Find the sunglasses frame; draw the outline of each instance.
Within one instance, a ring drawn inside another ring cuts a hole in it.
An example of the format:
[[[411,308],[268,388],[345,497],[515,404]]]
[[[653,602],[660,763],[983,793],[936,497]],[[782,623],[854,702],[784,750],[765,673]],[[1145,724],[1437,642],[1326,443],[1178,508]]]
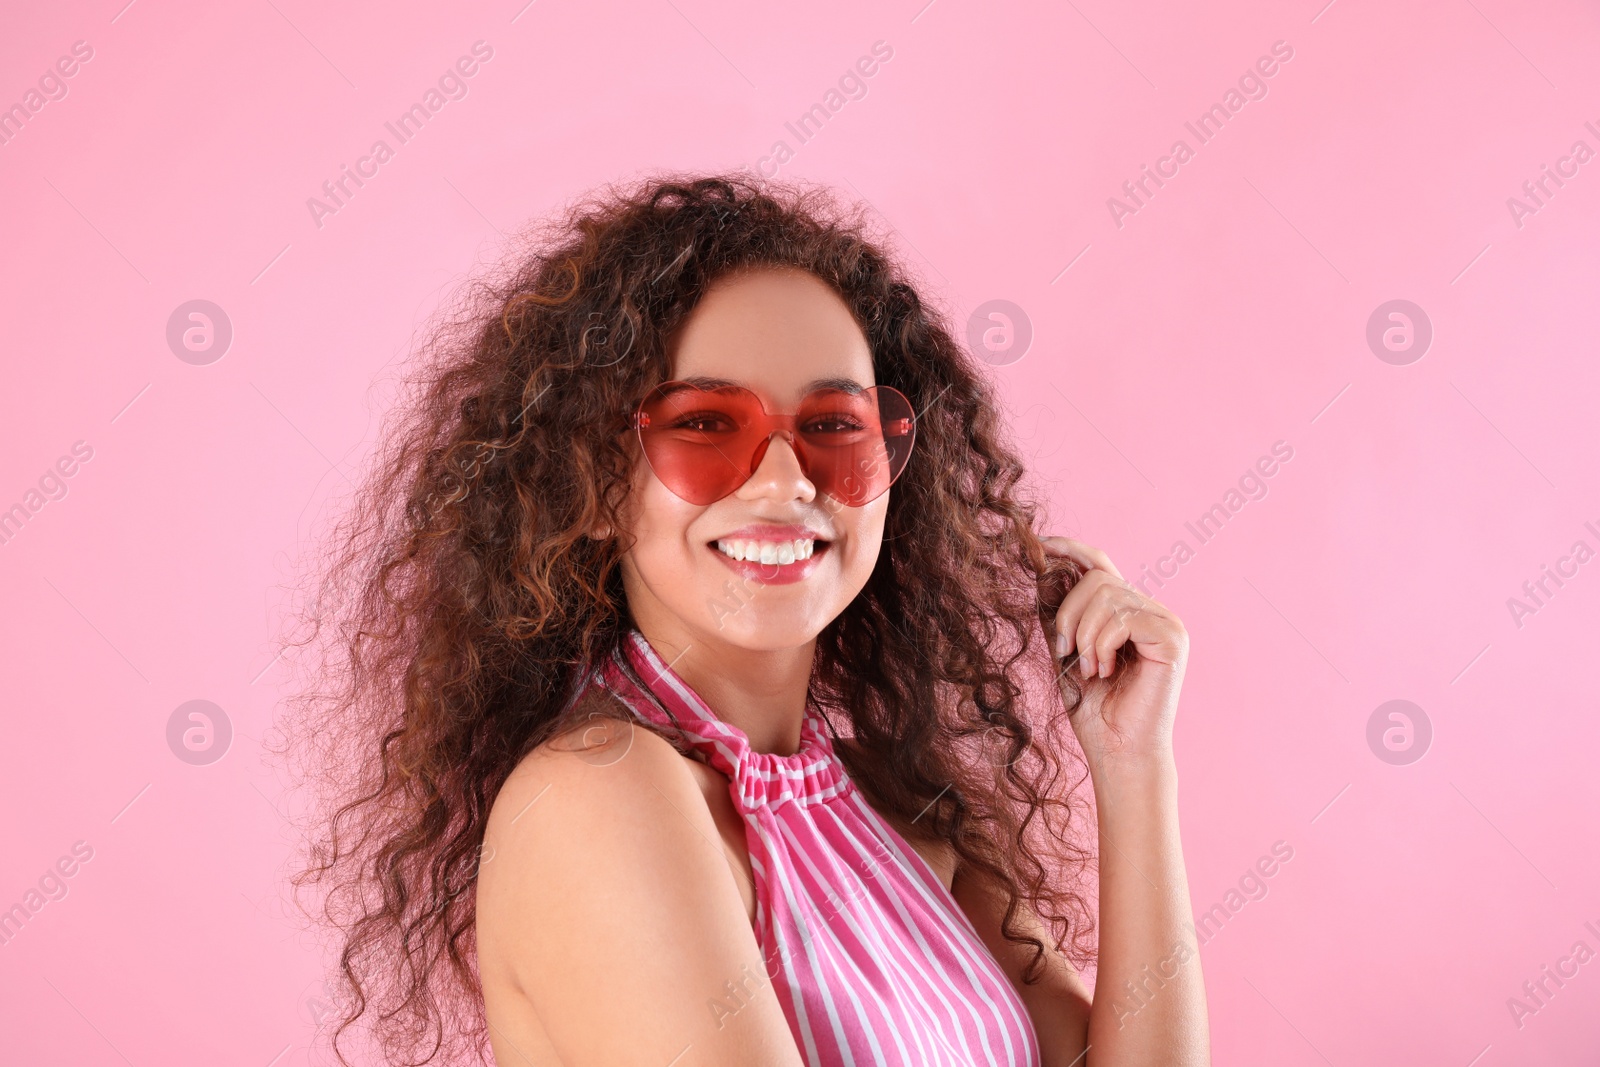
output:
[[[796,430],[800,412],[771,412],[760,394],[744,386],[725,386],[708,389],[690,382],[674,379],[661,382],[649,390],[636,406],[624,413],[628,430],[633,432],[652,471],[670,491],[691,503],[696,502],[685,497],[656,471],[643,435],[649,424],[649,414],[644,409],[646,404],[669,387],[678,386],[701,393],[737,390],[752,396],[773,427],[766,437],[766,444],[770,444],[772,434],[782,434],[803,467],[807,466],[802,446],[796,445]],[[819,486],[817,492],[845,506],[861,507],[883,495],[903,472],[915,443],[917,417],[910,399],[890,385],[874,385],[862,391],[874,391],[874,397],[885,391],[899,398],[912,414],[883,422],[883,440],[886,446],[890,438],[910,437],[905,460],[879,493],[856,504],[851,504]],[[735,492],[756,473],[753,469],[717,500],[723,499]],[[846,391],[823,387],[806,394],[807,398],[817,393]]]

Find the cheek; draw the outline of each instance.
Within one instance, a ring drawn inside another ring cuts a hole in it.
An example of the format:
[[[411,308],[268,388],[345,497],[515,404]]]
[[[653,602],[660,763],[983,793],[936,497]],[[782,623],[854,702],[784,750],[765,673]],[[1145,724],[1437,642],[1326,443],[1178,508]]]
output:
[[[686,502],[669,491],[646,470],[636,480],[625,509],[627,528],[633,539],[631,554],[647,578],[667,581],[671,576],[666,570],[681,571],[685,555],[693,548],[688,539],[688,530],[704,509]]]
[[[847,576],[853,584],[862,585],[870,575],[883,549],[883,535],[887,511],[887,497],[882,497],[865,507],[851,512],[848,525],[839,518],[835,520],[847,537],[848,551],[845,566]]]

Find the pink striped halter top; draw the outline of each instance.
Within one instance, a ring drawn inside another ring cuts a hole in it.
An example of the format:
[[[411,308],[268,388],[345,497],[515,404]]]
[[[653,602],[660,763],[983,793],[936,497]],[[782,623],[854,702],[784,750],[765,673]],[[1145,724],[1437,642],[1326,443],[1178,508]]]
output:
[[[684,733],[695,757],[726,775],[734,804],[744,820],[756,901],[754,931],[774,988],[803,1057],[810,1067],[849,1065],[985,1067],[1036,1067],[1042,1062],[1037,1037],[1021,1000],[957,902],[925,860],[866,802],[834,750],[830,730],[818,711],[807,705],[799,750],[791,756],[752,751],[745,732],[721,720],[634,629],[621,648],[648,688],[642,689],[609,660],[592,676],[647,723]],[[742,1005],[731,990],[721,1008],[730,1016]]]

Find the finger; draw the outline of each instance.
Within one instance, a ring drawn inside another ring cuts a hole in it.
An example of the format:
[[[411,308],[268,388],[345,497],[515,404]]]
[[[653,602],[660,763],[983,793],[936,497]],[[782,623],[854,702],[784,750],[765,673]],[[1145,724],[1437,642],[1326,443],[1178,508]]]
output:
[[[1076,643],[1081,652],[1079,667],[1082,674],[1086,679],[1103,672],[1101,665],[1108,661],[1107,652],[1114,653],[1120,642],[1107,649],[1102,638],[1107,629],[1115,625],[1122,602],[1117,589],[1102,584],[1097,593],[1086,606],[1076,630]]]
[[[1109,677],[1115,667],[1117,651],[1132,638],[1133,618],[1142,611],[1137,605],[1123,605],[1104,625],[1095,639],[1095,658],[1097,665],[1097,672],[1101,678]]]
[[[1073,633],[1075,645],[1081,650],[1080,668],[1086,678],[1097,672],[1107,677],[1113,667],[1116,650],[1134,635],[1134,629],[1157,607],[1124,582],[1103,575],[1083,606]],[[1116,625],[1121,629],[1109,636],[1106,631]]]
[[[1042,544],[1054,549],[1059,554],[1068,555],[1087,568],[1103,570],[1118,578],[1124,577],[1105,552],[1098,548],[1072,538],[1057,536],[1049,536],[1040,539]]]
[[[1179,663],[1185,653],[1186,633],[1180,621],[1163,605],[1131,590],[1107,590],[1106,600],[1118,605],[1111,618],[1104,621],[1096,633],[1094,651],[1100,677],[1109,677],[1116,668],[1116,657],[1119,650],[1131,642],[1137,658],[1165,663]]]
[[[1077,641],[1081,620],[1086,610],[1093,601],[1097,591],[1109,583],[1117,581],[1104,571],[1090,570],[1067,593],[1055,615],[1056,653],[1060,656],[1069,656],[1075,648],[1080,649],[1085,647]]]

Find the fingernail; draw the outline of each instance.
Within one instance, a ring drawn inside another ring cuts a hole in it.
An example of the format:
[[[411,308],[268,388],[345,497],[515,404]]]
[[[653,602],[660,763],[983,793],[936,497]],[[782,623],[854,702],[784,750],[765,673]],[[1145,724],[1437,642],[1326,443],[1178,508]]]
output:
[[[1058,659],[1067,656],[1067,636],[1063,633],[1058,633],[1054,640],[1055,654]]]

